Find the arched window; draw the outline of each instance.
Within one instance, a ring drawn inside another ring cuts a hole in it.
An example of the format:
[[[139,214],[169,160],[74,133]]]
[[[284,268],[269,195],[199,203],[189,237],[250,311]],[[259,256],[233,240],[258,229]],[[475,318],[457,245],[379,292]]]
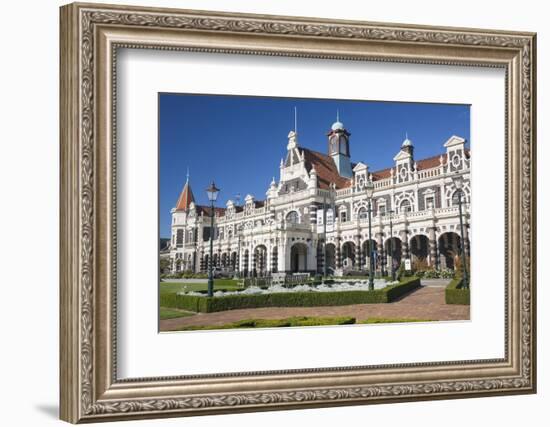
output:
[[[360,209],[358,213],[358,217],[360,221],[364,221],[368,219],[368,212],[366,208],[364,207],[360,208]]]
[[[299,223],[299,217],[298,212],[294,211],[292,211],[288,213],[286,217],[286,220],[288,223],[297,224]]]
[[[462,190],[457,190],[453,193],[452,198],[452,205],[454,206],[458,206],[459,194]],[[463,204],[465,200],[464,193],[461,194],[462,202]]]
[[[406,212],[410,212],[412,211],[412,207],[410,202],[408,199],[404,199],[401,203],[400,206],[400,210],[402,213]]]

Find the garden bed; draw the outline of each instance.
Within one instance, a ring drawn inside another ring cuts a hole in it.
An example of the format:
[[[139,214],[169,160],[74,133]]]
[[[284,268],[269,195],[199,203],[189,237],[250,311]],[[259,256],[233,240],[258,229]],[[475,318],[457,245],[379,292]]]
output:
[[[414,277],[404,279],[398,284],[387,286],[381,289],[371,290],[350,290],[333,292],[329,291],[321,292],[284,292],[257,294],[235,294],[224,296],[207,297],[202,295],[191,295],[175,293],[160,295],[160,302],[161,306],[181,309],[196,312],[209,313],[237,309],[269,307],[299,307],[332,306],[379,303],[388,303],[393,301],[421,286],[420,279]]]

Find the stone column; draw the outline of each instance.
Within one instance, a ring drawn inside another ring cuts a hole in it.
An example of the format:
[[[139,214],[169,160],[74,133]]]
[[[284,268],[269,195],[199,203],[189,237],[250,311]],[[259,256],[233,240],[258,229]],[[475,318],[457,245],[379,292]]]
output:
[[[361,238],[360,234],[359,234],[355,236],[355,258],[354,269],[356,269],[361,270],[363,265],[362,258],[361,242]]]
[[[274,273],[278,271],[278,249],[277,245],[273,245],[271,255],[271,272]]]
[[[342,264],[341,245],[341,237],[336,237],[335,242],[335,262],[337,270],[342,268]]]
[[[410,257],[408,239],[408,230],[401,230],[400,233],[401,243],[402,261]]]
[[[436,228],[437,227],[433,226],[428,229],[429,233],[429,248],[430,262],[430,266],[434,268],[438,268],[437,255],[437,247]]]
[[[257,275],[257,269],[256,271],[257,266],[256,251],[254,250],[252,250],[252,260],[251,273],[252,277],[256,277]]]
[[[377,232],[379,233],[376,233],[377,244],[378,254],[379,265],[377,267],[381,274],[386,272],[387,268],[386,269],[386,264],[385,249],[383,245],[383,237],[382,232]]]
[[[206,267],[204,250],[202,247],[200,250],[200,272],[202,272],[206,271]]]
[[[317,272],[320,273],[324,273],[324,262],[325,264],[324,256],[323,247],[325,243],[318,239],[317,243],[316,247],[317,247],[316,253],[317,265]]]

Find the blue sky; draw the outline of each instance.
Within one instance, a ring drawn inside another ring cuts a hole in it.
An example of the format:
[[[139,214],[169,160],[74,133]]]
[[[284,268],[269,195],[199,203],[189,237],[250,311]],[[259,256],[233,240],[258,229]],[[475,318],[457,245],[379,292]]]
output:
[[[205,188],[213,179],[220,190],[217,206],[225,206],[226,201],[240,192],[242,201],[247,194],[251,194],[262,200],[273,176],[278,180],[280,159],[285,156],[288,132],[294,128],[294,106],[298,112],[298,145],[325,153],[327,149],[327,133],[335,120],[337,109],[347,130],[351,132],[350,147],[352,162],[363,161],[372,171],[393,166],[393,159],[406,135],[414,142],[416,160],[444,152],[443,144],[452,134],[470,139],[470,109],[467,105],[283,98],[174,94],[162,93],[159,97],[159,153],[160,157],[159,192],[160,237],[170,236],[170,209],[174,207],[185,182],[188,166],[191,185],[197,204],[208,204]]]

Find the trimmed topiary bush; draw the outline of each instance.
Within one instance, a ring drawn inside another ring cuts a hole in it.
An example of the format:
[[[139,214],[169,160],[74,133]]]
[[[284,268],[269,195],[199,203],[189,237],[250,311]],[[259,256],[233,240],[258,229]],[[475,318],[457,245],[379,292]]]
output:
[[[161,295],[160,302],[162,306],[187,310],[197,312],[216,312],[237,309],[269,307],[298,307],[331,306],[377,303],[388,303],[421,286],[420,279],[414,277],[406,279],[398,284],[388,286],[382,289],[370,291],[313,292],[298,292],[263,294],[252,294],[232,295],[212,297],[176,294]]]
[[[450,282],[445,291],[445,298],[446,304],[470,305],[470,290],[463,288],[463,283],[462,278],[456,278]]]

